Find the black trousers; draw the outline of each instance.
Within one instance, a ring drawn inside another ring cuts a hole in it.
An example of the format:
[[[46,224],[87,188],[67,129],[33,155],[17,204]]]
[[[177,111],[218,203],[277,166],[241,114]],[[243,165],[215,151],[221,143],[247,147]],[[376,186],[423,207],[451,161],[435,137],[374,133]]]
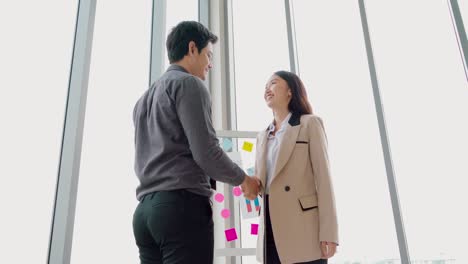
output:
[[[276,247],[273,232],[270,218],[269,207],[269,195],[266,195],[264,200],[265,210],[265,240],[266,238],[265,250],[266,264],[281,264],[280,259]],[[326,264],[328,263],[327,259],[313,260],[315,261],[303,262],[298,264]]]
[[[133,230],[136,242],[139,249],[139,257],[142,264],[191,264],[195,263],[206,264],[213,264],[214,239],[212,213],[212,207],[209,198],[194,194],[185,190],[176,190],[174,191],[161,191],[149,194],[143,197],[136,209],[133,218]]]

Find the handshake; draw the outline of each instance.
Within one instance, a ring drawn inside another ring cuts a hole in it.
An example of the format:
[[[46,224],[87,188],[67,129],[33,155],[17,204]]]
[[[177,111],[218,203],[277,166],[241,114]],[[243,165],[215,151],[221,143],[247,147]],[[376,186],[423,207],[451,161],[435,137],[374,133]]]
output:
[[[260,191],[262,187],[261,185],[261,181],[255,176],[251,177],[247,175],[246,175],[244,180],[241,185],[241,188],[245,198],[250,200],[254,200],[256,198]]]

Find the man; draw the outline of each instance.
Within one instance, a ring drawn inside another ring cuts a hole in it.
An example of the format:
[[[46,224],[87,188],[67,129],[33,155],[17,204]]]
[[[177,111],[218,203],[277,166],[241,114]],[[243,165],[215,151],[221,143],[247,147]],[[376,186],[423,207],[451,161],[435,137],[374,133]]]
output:
[[[133,116],[135,128],[135,171],[141,184],[137,187],[137,198],[140,202],[134,213],[133,228],[142,264],[155,263],[174,264],[185,263],[212,264],[214,243],[212,212],[210,197],[212,193],[209,178],[236,186],[241,185],[245,197],[252,199],[257,196],[259,189],[259,182],[245,174],[243,170],[231,161],[220,147],[211,120],[211,101],[207,90],[202,81],[206,79],[208,72],[212,67],[211,59],[213,46],[218,38],[199,22],[187,21],[178,24],[170,33],[166,42],[169,60],[171,65],[167,70],[136,103]]]

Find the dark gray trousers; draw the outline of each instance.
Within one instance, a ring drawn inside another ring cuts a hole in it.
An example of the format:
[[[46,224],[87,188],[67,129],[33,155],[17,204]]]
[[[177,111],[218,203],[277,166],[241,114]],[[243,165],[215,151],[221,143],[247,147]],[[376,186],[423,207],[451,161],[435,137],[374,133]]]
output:
[[[149,194],[143,197],[136,209],[133,218],[133,229],[136,242],[139,249],[139,255],[141,264],[190,264],[196,263],[205,264],[213,264],[214,239],[212,213],[212,207],[209,198],[192,193],[185,190],[176,190],[174,191],[161,191]]]

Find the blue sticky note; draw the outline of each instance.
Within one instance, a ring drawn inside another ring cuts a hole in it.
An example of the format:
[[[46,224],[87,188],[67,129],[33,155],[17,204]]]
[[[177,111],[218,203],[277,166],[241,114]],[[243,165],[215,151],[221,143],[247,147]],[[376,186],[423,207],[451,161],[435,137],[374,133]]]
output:
[[[222,141],[222,147],[225,152],[229,152],[232,151],[232,147],[233,145],[231,139],[227,138],[223,138]]]
[[[247,175],[252,176],[253,176],[255,172],[254,167],[250,167],[252,168],[248,168],[247,171]]]

